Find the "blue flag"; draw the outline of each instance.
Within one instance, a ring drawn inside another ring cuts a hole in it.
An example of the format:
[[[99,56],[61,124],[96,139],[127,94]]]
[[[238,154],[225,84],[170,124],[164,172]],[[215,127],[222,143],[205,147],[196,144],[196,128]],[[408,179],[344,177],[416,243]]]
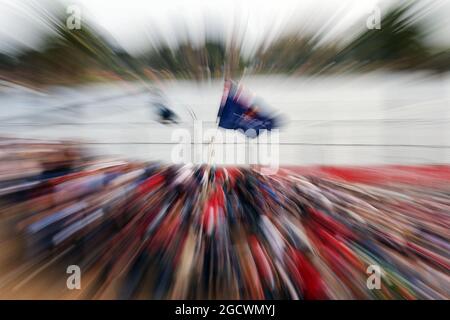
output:
[[[263,107],[262,102],[260,102],[256,99],[249,96],[241,87],[229,81],[225,83],[225,89],[218,115],[218,125],[223,128],[236,130],[240,129],[244,131],[244,134],[252,138],[258,136],[262,130],[271,130],[279,126],[279,121],[277,117],[271,116],[270,111]]]

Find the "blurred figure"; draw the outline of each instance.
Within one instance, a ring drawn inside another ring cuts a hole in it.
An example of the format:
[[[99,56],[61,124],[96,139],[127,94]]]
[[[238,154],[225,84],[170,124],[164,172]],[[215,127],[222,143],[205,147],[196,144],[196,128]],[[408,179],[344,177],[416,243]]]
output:
[[[167,102],[163,95],[161,90],[158,89],[153,91],[154,100],[152,104],[156,109],[156,114],[157,112],[159,118],[158,121],[163,124],[177,124],[178,122],[178,117],[174,111],[173,111],[168,107],[167,106]]]
[[[177,116],[176,115],[172,110],[162,104],[158,104],[160,103],[154,105],[158,108],[158,113],[160,117],[160,122],[164,124],[167,124],[172,123],[177,124],[178,122],[176,119]]]

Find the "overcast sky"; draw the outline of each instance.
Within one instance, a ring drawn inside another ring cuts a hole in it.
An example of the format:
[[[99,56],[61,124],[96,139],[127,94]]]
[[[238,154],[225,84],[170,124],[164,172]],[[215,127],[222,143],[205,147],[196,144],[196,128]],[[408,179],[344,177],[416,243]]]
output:
[[[172,45],[187,37],[195,43],[200,42],[207,36],[227,37],[234,31],[242,41],[245,50],[249,52],[264,41],[271,41],[282,33],[293,31],[300,33],[315,33],[319,31],[325,36],[325,40],[331,40],[337,37],[348,36],[361,31],[365,26],[365,21],[377,5],[381,6],[383,16],[383,9],[398,1],[392,0],[260,0],[72,0],[64,3],[80,5],[83,19],[93,21],[127,50],[135,52],[148,48],[153,42],[163,40]],[[19,46],[38,47],[46,30],[44,23],[38,19],[29,6],[40,6],[44,3],[50,3],[57,0],[0,0],[0,51],[12,51]],[[441,45],[450,45],[450,18],[450,0],[421,0],[426,4],[427,18],[432,33],[428,40]]]

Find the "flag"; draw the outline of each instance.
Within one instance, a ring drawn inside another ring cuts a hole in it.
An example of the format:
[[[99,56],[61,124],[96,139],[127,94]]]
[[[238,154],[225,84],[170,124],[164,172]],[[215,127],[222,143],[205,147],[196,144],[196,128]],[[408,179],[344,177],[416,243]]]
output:
[[[236,84],[228,80],[225,84],[224,93],[218,115],[218,125],[223,128],[237,130],[242,129],[245,135],[252,138],[258,136],[262,130],[266,130],[270,131],[274,128],[279,127],[279,119],[275,116],[271,115],[271,112],[265,107],[260,99],[252,96],[244,90],[242,86]]]

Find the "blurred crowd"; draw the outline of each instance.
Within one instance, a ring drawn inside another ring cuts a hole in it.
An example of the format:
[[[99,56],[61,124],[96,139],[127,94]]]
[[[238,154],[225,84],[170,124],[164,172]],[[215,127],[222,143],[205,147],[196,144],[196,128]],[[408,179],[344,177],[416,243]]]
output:
[[[450,299],[450,183],[431,185],[396,183],[358,183],[289,171],[273,176],[263,176],[250,167],[180,166],[128,161],[90,156],[80,144],[70,142],[9,139],[0,139],[0,298],[69,299],[381,299]],[[72,264],[81,269],[81,290],[70,290],[67,286],[67,268]],[[368,286],[368,266],[378,266],[381,271],[381,286],[375,289]]]

